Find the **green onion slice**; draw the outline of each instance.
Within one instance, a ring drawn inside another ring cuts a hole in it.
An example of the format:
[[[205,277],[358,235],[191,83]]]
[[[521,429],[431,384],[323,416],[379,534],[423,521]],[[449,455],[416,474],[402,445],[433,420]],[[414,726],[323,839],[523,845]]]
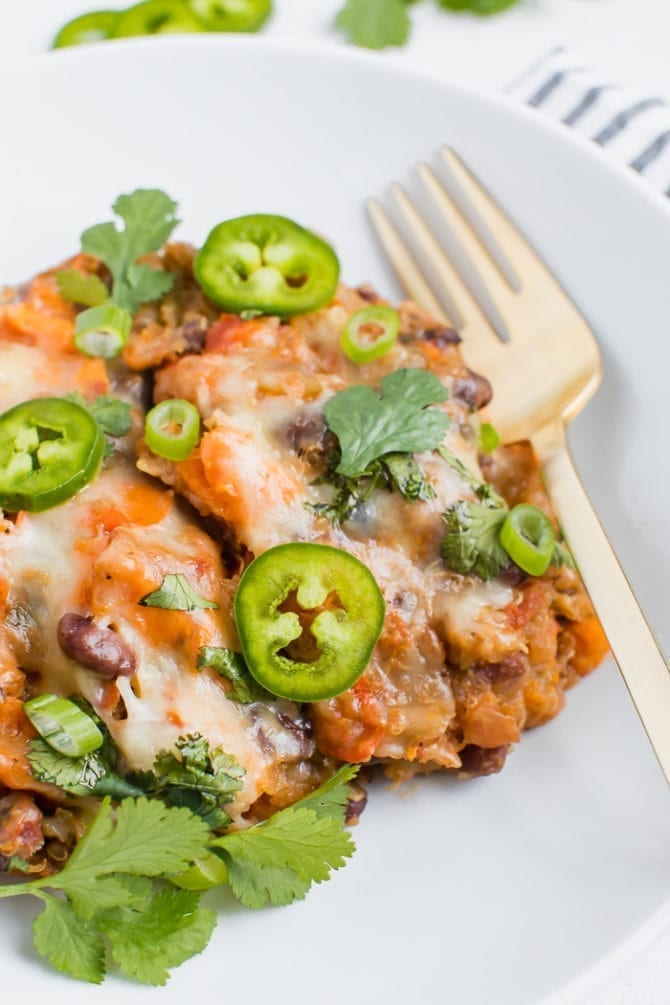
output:
[[[52,748],[63,755],[71,757],[81,757],[99,748],[103,742],[102,734],[92,719],[75,704],[71,701],[53,694],[44,694],[25,702],[23,706],[24,711],[37,731]]]
[[[154,453],[169,460],[178,461],[188,457],[200,439],[200,414],[194,405],[184,399],[168,399],[158,404],[148,412],[145,422],[145,436],[147,444]]]
[[[110,302],[87,309],[77,316],[74,335],[74,344],[79,351],[90,357],[98,357],[104,359],[111,359],[118,356],[126,342],[132,326],[132,318],[128,311]]]
[[[355,312],[347,321],[341,337],[342,350],[354,362],[360,364],[366,363],[383,355],[393,346],[397,339],[400,321],[398,312],[388,305],[374,305]]]
[[[543,574],[551,563],[555,545],[555,532],[549,520],[537,507],[527,504],[521,504],[514,507],[507,516],[500,531],[500,542],[514,562],[529,575],[538,576]]]
[[[225,884],[228,880],[228,872],[225,862],[214,853],[207,853],[202,857],[194,860],[193,864],[186,870],[171,878],[171,882],[178,887],[189,890],[202,891]]]

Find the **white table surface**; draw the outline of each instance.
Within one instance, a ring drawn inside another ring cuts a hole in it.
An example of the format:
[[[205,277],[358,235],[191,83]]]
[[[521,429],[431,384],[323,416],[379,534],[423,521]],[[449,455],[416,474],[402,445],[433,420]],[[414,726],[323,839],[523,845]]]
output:
[[[585,63],[617,82],[643,87],[670,100],[670,59],[667,46],[670,34],[670,0],[527,0],[523,6],[497,18],[483,19],[442,14],[429,1],[412,8],[414,27],[410,42],[403,50],[387,50],[378,57],[432,69],[438,74],[450,75],[500,90],[545,52],[561,43],[580,53]],[[94,0],[0,0],[0,67],[45,52],[54,33],[64,21],[86,10],[126,6],[121,0],[96,4]],[[670,931],[590,1000],[590,1005],[666,1005],[670,1000]],[[276,38],[330,40],[335,45],[343,43],[331,27],[334,13],[344,0],[275,0],[276,12],[266,31]]]

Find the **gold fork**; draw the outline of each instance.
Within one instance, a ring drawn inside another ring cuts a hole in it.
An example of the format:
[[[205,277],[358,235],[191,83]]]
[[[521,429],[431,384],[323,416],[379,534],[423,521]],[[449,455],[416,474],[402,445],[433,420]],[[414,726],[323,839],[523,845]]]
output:
[[[667,781],[670,782],[670,671],[573,467],[565,436],[565,424],[576,415],[596,391],[602,375],[598,345],[584,318],[522,235],[450,147],[440,151],[451,182],[448,190],[425,163],[417,169],[431,203],[430,226],[400,185],[392,185],[392,194],[419,256],[413,252],[378,201],[370,200],[368,209],[378,237],[409,296],[458,330],[463,339],[465,360],[491,379],[495,392],[491,416],[505,442],[530,438],[542,464],[547,491],[621,672]],[[441,228],[448,252],[435,235],[435,223]]]

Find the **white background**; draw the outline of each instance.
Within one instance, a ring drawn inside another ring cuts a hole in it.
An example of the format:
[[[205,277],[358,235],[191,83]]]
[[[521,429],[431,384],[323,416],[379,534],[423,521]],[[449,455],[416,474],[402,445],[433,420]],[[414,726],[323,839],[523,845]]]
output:
[[[546,51],[561,44],[576,50],[587,65],[615,82],[631,84],[670,99],[670,0],[529,0],[518,9],[488,20],[437,12],[428,0],[412,9],[414,27],[409,45],[404,50],[387,50],[378,57],[415,65],[501,90]],[[56,29],[69,18],[97,5],[89,0],[0,0],[0,67],[46,52]],[[607,988],[592,999],[592,1005],[666,1005],[670,1000],[670,933],[647,951],[637,963],[629,967]],[[277,11],[266,31],[276,37],[341,41],[330,25],[341,0],[275,0]],[[107,8],[125,5],[114,0],[99,4]]]

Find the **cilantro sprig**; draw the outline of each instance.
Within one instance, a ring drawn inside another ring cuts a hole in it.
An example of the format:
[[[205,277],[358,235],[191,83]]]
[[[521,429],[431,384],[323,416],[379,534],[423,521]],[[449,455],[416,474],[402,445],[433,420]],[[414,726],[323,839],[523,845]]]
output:
[[[115,811],[107,797],[61,872],[17,885],[0,887],[0,897],[33,895],[46,905],[32,926],[36,950],[57,968],[70,976],[97,984],[102,983],[110,957],[126,975],[153,986],[166,984],[170,969],[205,949],[217,920],[214,912],[200,907],[198,894],[166,887],[164,882],[204,853],[209,831],[204,822],[184,808],[167,808],[163,803],[142,798],[123,800]]]
[[[324,414],[328,425],[339,441],[340,458],[335,471],[344,477],[358,477],[364,474],[373,461],[393,453],[410,453],[436,449],[440,444],[449,425],[449,417],[442,411],[432,406],[446,400],[448,396],[446,389],[434,374],[417,368],[406,368],[391,373],[382,378],[380,385],[381,397],[372,387],[362,384],[349,387],[333,396],[325,405]]]
[[[283,906],[304,898],[311,886],[329,879],[331,871],[341,868],[356,848],[345,826],[345,810],[349,795],[348,783],[357,775],[358,766],[346,765],[312,794],[290,807],[276,813],[266,821],[248,829],[227,834],[209,843],[211,847],[225,862],[232,891],[245,907],[258,908],[268,905]]]
[[[121,228],[111,221],[95,225],[84,231],[81,236],[81,247],[84,252],[100,259],[107,267],[111,275],[111,289],[97,276],[84,274],[75,269],[60,270],[55,276],[60,292],[67,300],[87,308],[77,318],[77,330],[87,331],[89,322],[95,327],[97,312],[103,304],[115,305],[127,318],[129,327],[131,317],[142,303],[157,300],[172,288],[175,277],[170,273],[150,266],[137,260],[162,247],[178,223],[175,213],[176,203],[165,193],[157,189],[139,189],[116,198],[113,209],[122,222]]]
[[[336,491],[328,503],[307,504],[311,510],[341,524],[378,488],[397,489],[408,501],[431,500],[435,494],[414,456],[414,452],[433,450],[439,447],[450,422],[448,415],[433,406],[447,399],[447,391],[434,373],[416,368],[407,368],[388,374],[381,381],[379,394],[369,385],[355,385],[335,394],[325,405],[324,416],[331,431],[337,436],[338,444],[316,484],[330,483]]]

